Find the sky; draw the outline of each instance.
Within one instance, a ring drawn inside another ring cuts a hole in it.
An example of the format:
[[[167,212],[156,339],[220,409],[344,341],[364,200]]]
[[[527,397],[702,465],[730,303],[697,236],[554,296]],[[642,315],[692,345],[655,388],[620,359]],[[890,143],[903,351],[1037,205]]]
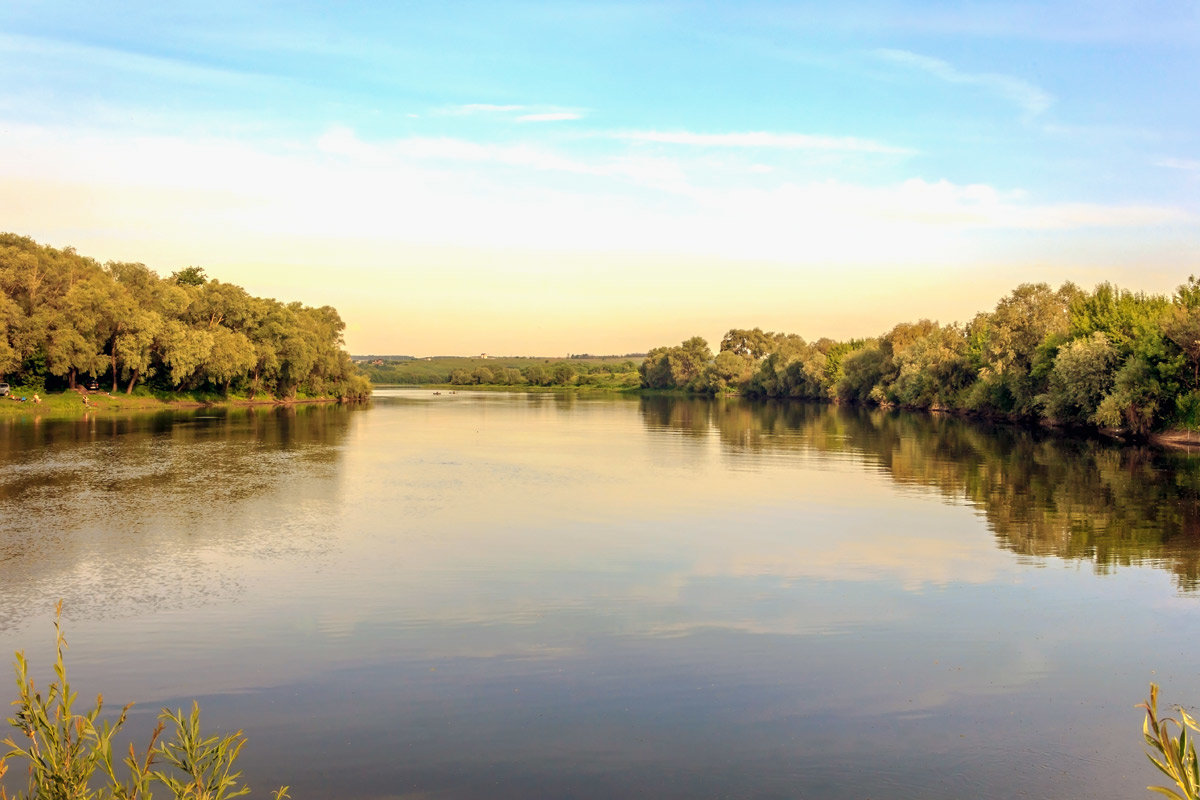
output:
[[[164,275],[191,264],[259,295],[338,308],[352,354],[632,354],[701,334],[714,345],[729,327],[759,327],[815,338],[878,335],[902,320],[968,321],[1022,282],[1115,283],[1138,291],[1169,292],[1200,268],[1200,6],[1192,2],[655,2],[206,2],[201,4],[5,0],[0,5],[0,228],[99,259],[142,262]]]

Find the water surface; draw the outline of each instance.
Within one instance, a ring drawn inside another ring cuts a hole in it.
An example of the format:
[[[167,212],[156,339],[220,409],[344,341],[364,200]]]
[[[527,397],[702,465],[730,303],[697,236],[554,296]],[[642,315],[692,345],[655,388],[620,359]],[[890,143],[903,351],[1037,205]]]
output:
[[[257,795],[286,782],[297,798],[739,797],[888,798],[1135,797],[1156,778],[1141,752],[1139,702],[1154,679],[1170,702],[1200,699],[1200,647],[1194,634],[1200,599],[1200,469],[1186,456],[928,416],[728,401],[392,390],[379,393],[371,409],[309,407],[0,426],[0,650],[24,649],[38,666],[50,661],[52,605],[64,597],[72,670],[83,695],[102,690],[111,702],[137,701],[133,726],[148,731],[158,707],[199,699],[210,728],[247,730],[244,770]]]

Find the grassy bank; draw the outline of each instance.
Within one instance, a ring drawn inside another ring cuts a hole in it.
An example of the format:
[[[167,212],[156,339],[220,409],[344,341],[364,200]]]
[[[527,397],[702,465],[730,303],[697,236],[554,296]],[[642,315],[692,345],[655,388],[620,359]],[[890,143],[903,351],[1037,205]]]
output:
[[[265,405],[287,405],[299,403],[328,403],[339,402],[334,397],[301,397],[283,401],[262,395],[252,398],[236,395],[225,396],[201,393],[136,393],[128,395],[122,393],[65,391],[60,393],[43,393],[20,387],[13,387],[11,395],[0,399],[0,419],[43,418],[75,419],[88,415],[112,415],[132,413],[152,413],[169,410],[183,410],[210,407],[239,407]]]

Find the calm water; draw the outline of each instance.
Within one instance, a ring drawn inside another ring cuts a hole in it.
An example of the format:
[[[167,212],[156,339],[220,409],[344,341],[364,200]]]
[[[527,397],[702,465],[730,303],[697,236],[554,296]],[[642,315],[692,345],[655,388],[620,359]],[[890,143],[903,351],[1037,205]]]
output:
[[[43,669],[52,657],[52,608],[64,597],[72,674],[82,694],[138,703],[131,726],[148,733],[158,707],[200,700],[208,728],[247,730],[244,768],[256,797],[285,782],[298,798],[965,798],[1132,798],[1157,779],[1141,752],[1139,702],[1154,679],[1168,702],[1200,703],[1200,459],[922,416],[726,401],[382,391],[370,409],[308,408],[0,427],[0,652],[22,649]]]

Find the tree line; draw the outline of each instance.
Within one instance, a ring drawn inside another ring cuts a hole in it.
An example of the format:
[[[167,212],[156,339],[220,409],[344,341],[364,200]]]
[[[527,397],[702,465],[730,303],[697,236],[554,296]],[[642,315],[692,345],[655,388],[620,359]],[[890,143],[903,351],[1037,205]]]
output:
[[[74,251],[40,245],[27,237],[0,233],[0,376],[22,385],[74,389],[81,380],[98,380],[115,391],[133,392],[138,385],[157,390],[243,392],[252,397],[261,394],[290,399],[302,392],[311,396],[366,397],[371,388],[342,348],[344,323],[331,306],[317,308],[253,296],[238,286],[207,278],[200,267],[186,267],[164,279],[142,264],[110,261],[103,265]]]
[[[624,376],[635,374],[636,364],[629,360],[621,364],[580,364],[567,361],[557,361],[553,363],[531,365],[520,368],[502,366],[494,368],[479,366],[472,370],[456,369],[451,371],[448,382],[453,385],[485,385],[557,387],[596,385],[614,386],[621,385]]]
[[[373,384],[427,384],[467,386],[478,385],[514,387],[589,387],[636,390],[638,384],[637,361],[625,356],[591,356],[584,354],[564,358],[498,357],[436,357],[418,359],[412,357],[368,359],[360,366]]]
[[[757,397],[788,398],[968,412],[1000,417],[1046,420],[1060,424],[1119,429],[1138,435],[1173,426],[1196,427],[1200,422],[1200,281],[1191,277],[1170,296],[1128,291],[1105,282],[1089,292],[1068,282],[1056,290],[1044,283],[1023,284],[968,323],[944,325],[926,319],[902,324],[877,337],[839,341],[823,338],[811,343],[794,334],[732,328],[723,338],[715,356],[701,336],[650,351],[639,369],[642,387],[712,394],[734,391]]]

